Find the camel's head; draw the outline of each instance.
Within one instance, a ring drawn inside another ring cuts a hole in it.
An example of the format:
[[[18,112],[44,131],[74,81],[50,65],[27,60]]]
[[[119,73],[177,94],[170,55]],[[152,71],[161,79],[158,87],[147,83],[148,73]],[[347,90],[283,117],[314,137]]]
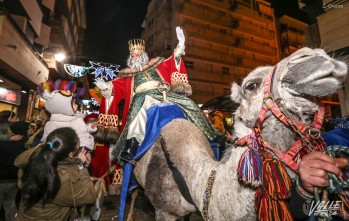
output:
[[[313,115],[318,109],[317,99],[334,93],[341,88],[343,83],[347,76],[347,66],[345,63],[328,56],[324,50],[318,49],[302,48],[278,63],[273,77],[271,91],[275,101],[284,112],[301,122],[308,123],[312,120]],[[243,81],[241,87],[234,83],[232,86],[232,100],[241,104],[235,113],[237,125],[243,134],[236,134],[238,137],[248,135],[255,124],[258,115],[263,103],[264,89],[264,82],[268,73],[274,68],[272,66],[255,68]]]

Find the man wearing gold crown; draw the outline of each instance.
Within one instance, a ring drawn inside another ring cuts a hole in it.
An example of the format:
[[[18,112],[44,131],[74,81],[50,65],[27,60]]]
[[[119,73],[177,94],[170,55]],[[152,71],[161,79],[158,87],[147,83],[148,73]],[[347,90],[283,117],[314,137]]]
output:
[[[119,104],[121,100],[125,101],[124,107],[122,115],[121,136],[110,154],[119,159],[122,151],[121,159],[130,160],[135,153],[137,147],[144,139],[146,120],[146,110],[155,105],[163,101],[163,94],[158,90],[159,83],[169,85],[170,89],[167,93],[168,100],[178,105],[182,110],[190,121],[196,124],[203,132],[209,140],[213,140],[220,135],[214,128],[207,118],[193,101],[187,97],[193,92],[188,82],[185,66],[181,56],[185,54],[185,38],[183,31],[180,27],[176,27],[176,33],[179,42],[172,55],[167,59],[159,57],[149,60],[147,53],[145,51],[145,41],[140,39],[130,40],[129,45],[130,55],[127,61],[128,67],[120,71],[117,78],[107,83],[98,78],[95,83],[106,99],[102,99],[102,105],[106,105],[109,113],[118,113]]]

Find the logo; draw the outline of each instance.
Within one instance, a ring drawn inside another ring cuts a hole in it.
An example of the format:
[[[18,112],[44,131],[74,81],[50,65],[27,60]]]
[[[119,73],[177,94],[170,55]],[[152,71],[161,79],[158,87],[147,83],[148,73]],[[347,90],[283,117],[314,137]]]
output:
[[[322,5],[323,9],[332,9],[339,8],[343,8],[343,5],[341,4],[328,4],[326,5],[324,4]]]
[[[326,201],[321,201],[315,202],[315,200],[308,199],[303,205],[303,210],[306,215],[307,213],[309,217],[310,216],[314,214],[314,216],[327,217],[338,215],[339,211],[339,208],[341,204],[341,201],[330,201],[324,202]]]

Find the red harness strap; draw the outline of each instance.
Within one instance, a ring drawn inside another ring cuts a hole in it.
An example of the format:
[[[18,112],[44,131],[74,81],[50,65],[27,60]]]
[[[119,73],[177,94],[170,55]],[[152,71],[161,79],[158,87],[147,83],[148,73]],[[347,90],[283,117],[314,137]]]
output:
[[[252,139],[255,138],[260,146],[265,150],[268,149],[272,151],[279,159],[282,162],[294,171],[298,173],[298,165],[300,157],[296,157],[304,148],[306,152],[310,152],[314,150],[318,150],[322,151],[324,149],[325,145],[322,139],[317,139],[320,138],[318,134],[315,138],[312,134],[314,130],[319,133],[323,122],[324,116],[324,109],[320,107],[314,117],[314,119],[310,126],[305,125],[301,123],[286,116],[279,108],[275,102],[272,95],[271,90],[271,84],[273,77],[275,66],[269,73],[267,78],[264,84],[264,95],[262,108],[258,116],[255,127],[252,134],[246,137],[237,140],[236,144],[239,145],[247,144],[250,148],[252,143]],[[266,118],[266,112],[271,111],[273,115],[277,118],[287,126],[297,133],[301,137],[284,153],[268,144],[261,136],[261,130],[263,122]]]

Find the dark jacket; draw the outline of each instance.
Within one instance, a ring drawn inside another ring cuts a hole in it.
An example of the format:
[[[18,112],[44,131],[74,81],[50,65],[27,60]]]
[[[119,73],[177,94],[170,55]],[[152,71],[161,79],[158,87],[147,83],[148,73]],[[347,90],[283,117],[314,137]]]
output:
[[[25,151],[25,142],[27,141],[27,137],[25,135],[21,140],[17,141],[0,141],[0,182],[8,182],[17,181],[17,174],[18,168],[14,166],[14,162],[17,156],[21,154],[21,153]]]

